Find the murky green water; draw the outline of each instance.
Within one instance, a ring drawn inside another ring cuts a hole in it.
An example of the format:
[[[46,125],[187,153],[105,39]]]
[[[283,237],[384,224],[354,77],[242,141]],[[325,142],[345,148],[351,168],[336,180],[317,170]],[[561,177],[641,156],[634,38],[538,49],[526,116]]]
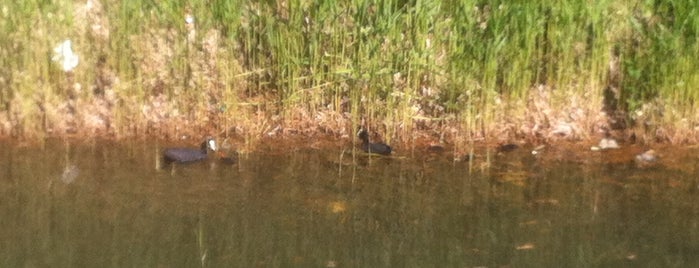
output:
[[[495,157],[492,167],[483,172],[469,172],[469,163],[453,163],[446,157],[369,158],[336,152],[305,150],[274,154],[251,154],[241,158],[238,164],[203,163],[158,170],[156,166],[156,147],[142,143],[90,143],[79,145],[51,141],[44,149],[12,146],[3,142],[0,159],[0,267],[432,267],[697,267],[699,263],[699,216],[698,177],[696,171],[680,171],[660,166],[640,169],[630,165],[562,161],[542,164],[527,153]]]

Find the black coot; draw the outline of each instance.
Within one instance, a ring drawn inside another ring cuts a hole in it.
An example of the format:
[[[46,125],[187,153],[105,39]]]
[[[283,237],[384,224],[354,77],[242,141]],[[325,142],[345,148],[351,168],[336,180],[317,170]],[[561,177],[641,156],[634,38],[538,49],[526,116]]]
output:
[[[213,151],[217,151],[217,148],[215,140],[211,138],[208,138],[201,144],[200,149],[188,148],[171,148],[165,149],[164,154],[164,159],[166,163],[170,163],[174,162],[179,163],[186,163],[200,161],[206,159],[208,154],[209,150]]]
[[[511,152],[519,148],[520,147],[516,144],[509,143],[507,144],[502,144],[497,147],[497,152],[502,152],[504,153]]]
[[[379,154],[384,155],[390,155],[392,150],[391,147],[383,143],[370,143],[369,141],[369,137],[368,133],[365,129],[361,129],[358,133],[358,136],[362,141],[361,149],[365,151],[365,152]]]

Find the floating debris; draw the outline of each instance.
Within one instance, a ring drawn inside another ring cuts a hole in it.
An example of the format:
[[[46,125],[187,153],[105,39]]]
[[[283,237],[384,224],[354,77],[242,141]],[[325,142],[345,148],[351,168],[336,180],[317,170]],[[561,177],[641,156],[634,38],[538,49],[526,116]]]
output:
[[[535,244],[533,243],[523,243],[525,244],[518,245],[515,247],[517,251],[518,250],[530,250],[535,249]]]
[[[599,147],[604,150],[609,149],[616,149],[620,148],[620,147],[616,141],[616,140],[609,138],[605,138],[601,140],[599,144]]]
[[[330,202],[330,206],[331,212],[336,214],[339,213],[345,212],[347,210],[347,206],[346,202],[342,201],[333,201],[335,202]]]
[[[67,165],[64,169],[62,174],[60,178],[61,181],[66,184],[71,184],[76,179],[80,172],[79,168],[75,165],[70,164],[72,165]]]
[[[645,163],[649,163],[656,162],[658,158],[656,153],[655,151],[651,149],[652,150],[648,150],[640,154],[636,155],[636,158],[635,158],[637,162]]]
[[[337,262],[333,260],[329,260],[328,262],[327,260],[325,267],[329,268],[333,268],[337,267]]]
[[[616,149],[620,148],[620,147],[616,141],[614,139],[610,138],[604,138],[599,142],[598,146],[592,146],[591,149],[593,151],[605,150],[612,149]]]
[[[538,146],[531,151],[532,155],[537,155],[547,146],[543,145],[539,145],[541,146]]]

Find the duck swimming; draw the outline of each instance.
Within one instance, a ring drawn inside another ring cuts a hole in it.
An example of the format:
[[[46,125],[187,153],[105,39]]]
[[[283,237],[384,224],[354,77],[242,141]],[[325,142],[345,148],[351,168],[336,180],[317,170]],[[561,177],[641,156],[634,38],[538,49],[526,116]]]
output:
[[[369,137],[368,132],[364,129],[360,129],[359,133],[358,131],[358,136],[362,141],[361,149],[366,152],[368,153],[372,153],[384,155],[390,155],[392,150],[391,147],[383,143],[373,143],[369,142]]]
[[[207,138],[201,145],[199,149],[191,148],[169,148],[164,150],[164,159],[166,163],[187,163],[200,161],[206,159],[208,155],[209,150],[213,151],[217,151],[217,146],[215,140],[212,138]]]

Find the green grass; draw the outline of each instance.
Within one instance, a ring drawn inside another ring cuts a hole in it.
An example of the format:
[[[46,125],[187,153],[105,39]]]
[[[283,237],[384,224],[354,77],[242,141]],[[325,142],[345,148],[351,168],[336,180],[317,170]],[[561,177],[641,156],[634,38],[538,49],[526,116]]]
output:
[[[98,102],[110,112],[101,116],[110,122],[103,131],[121,136],[159,134],[174,136],[182,134],[243,132],[246,140],[262,136],[278,125],[290,129],[317,125],[340,134],[351,134],[362,121],[388,141],[413,142],[415,130],[463,144],[493,136],[520,137],[531,124],[549,128],[559,120],[589,128],[595,123],[568,116],[574,109],[582,109],[590,118],[602,108],[604,88],[613,82],[620,90],[617,108],[634,124],[651,120],[655,126],[669,125],[692,132],[697,119],[695,104],[699,95],[696,56],[698,51],[699,9],[692,1],[662,3],[615,1],[366,1],[213,1],[199,3],[108,0],[87,12],[83,2],[3,1],[0,28],[0,60],[5,68],[0,69],[0,111],[5,135],[30,136],[56,135],[66,123],[61,105],[75,93],[76,123],[80,130]],[[66,39],[72,40],[81,63],[71,76],[61,72],[50,59],[55,45]],[[317,119],[319,114],[332,115],[345,121],[331,123]],[[185,25],[184,14],[192,14],[195,24]],[[109,35],[102,35],[94,26],[102,27]]]

